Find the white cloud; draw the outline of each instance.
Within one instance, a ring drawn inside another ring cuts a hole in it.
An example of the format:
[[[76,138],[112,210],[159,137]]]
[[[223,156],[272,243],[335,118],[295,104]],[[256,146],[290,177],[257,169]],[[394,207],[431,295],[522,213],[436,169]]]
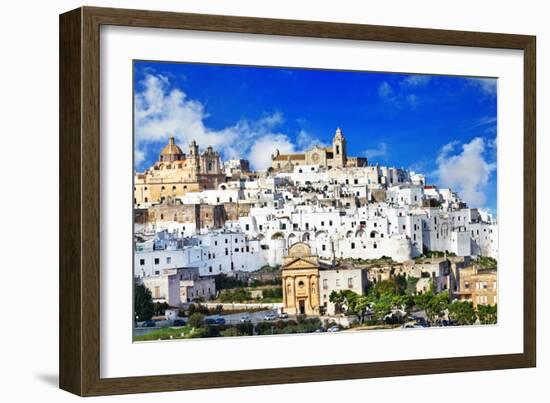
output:
[[[302,129],[298,134],[296,138],[296,143],[298,150],[303,151],[308,150],[315,146],[325,147],[329,145],[321,141],[321,140]]]
[[[419,97],[410,91],[410,87],[417,87],[423,85],[428,82],[429,78],[421,76],[410,76],[398,82],[395,89],[387,81],[383,81],[378,88],[378,96],[386,102],[398,108],[399,108],[403,105],[407,105],[412,109],[416,109],[419,103]]]
[[[135,148],[134,153],[134,158],[135,164],[136,166],[141,164],[145,159],[145,152],[141,149]]]
[[[288,135],[276,129],[285,121],[281,112],[266,114],[257,120],[242,119],[231,126],[216,130],[210,128],[204,123],[208,115],[203,104],[190,98],[181,90],[170,87],[170,80],[165,74],[147,74],[136,88],[135,101],[135,160],[137,165],[146,160],[148,147],[152,143],[166,140],[172,135],[185,152],[188,145],[194,138],[202,148],[211,146],[220,151],[223,159],[238,158],[248,158],[254,169],[265,169],[270,165],[272,153],[278,148],[281,153],[290,152],[301,149],[317,141],[314,137],[304,132],[298,135],[298,143],[297,148],[291,141]]]
[[[414,94],[408,94],[406,98],[408,104],[409,104],[412,109],[414,109],[417,107],[418,103],[418,96],[417,96]]]
[[[383,99],[392,99],[393,95],[393,90],[391,86],[385,81],[383,81],[378,88],[378,95]]]
[[[367,149],[363,151],[363,155],[367,157],[368,159],[375,158],[382,158],[382,159],[386,157],[388,151],[388,147],[386,143],[384,142],[380,142],[376,148],[368,149]]]
[[[430,76],[420,75],[411,75],[401,80],[400,85],[406,87],[418,87],[426,85],[430,82],[431,78]]]
[[[480,92],[485,95],[490,96],[496,96],[497,92],[497,79],[489,78],[468,78],[467,80],[468,84],[479,88]]]
[[[286,135],[280,134],[273,135],[267,135],[256,140],[250,149],[248,156],[248,158],[251,164],[255,169],[264,170],[271,166],[271,155],[275,154],[277,149],[282,154],[295,152],[295,148]]]
[[[457,192],[463,200],[472,206],[483,206],[486,200],[485,192],[492,172],[496,169],[496,164],[487,162],[485,158],[485,150],[486,144],[483,138],[477,137],[470,142],[462,145],[462,151],[457,150],[458,142],[456,141],[449,143],[442,147],[436,161],[438,166],[437,172],[440,185],[451,188]],[[456,151],[458,152],[453,155],[451,154]]]

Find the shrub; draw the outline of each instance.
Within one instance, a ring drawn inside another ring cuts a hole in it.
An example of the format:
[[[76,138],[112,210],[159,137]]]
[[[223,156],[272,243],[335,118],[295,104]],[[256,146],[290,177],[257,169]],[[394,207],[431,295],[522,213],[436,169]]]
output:
[[[192,327],[193,328],[198,328],[202,326],[203,326],[204,322],[205,315],[204,315],[200,313],[193,313],[190,317],[189,316],[188,325]]]

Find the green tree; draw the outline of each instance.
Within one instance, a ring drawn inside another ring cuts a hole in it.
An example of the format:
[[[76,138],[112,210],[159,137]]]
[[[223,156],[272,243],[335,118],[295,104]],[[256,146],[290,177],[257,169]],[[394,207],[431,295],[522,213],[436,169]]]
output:
[[[152,296],[150,290],[146,288],[143,284],[134,284],[134,315],[137,321],[144,321],[151,320],[154,314],[154,305],[152,300]]]
[[[252,299],[251,295],[249,291],[243,288],[236,288],[234,289],[223,290],[220,295],[220,301],[228,303],[235,302],[244,302]]]
[[[436,294],[431,298],[429,302],[425,311],[428,318],[432,321],[442,316],[449,305],[450,300],[448,292],[441,292],[443,293]]]
[[[372,306],[373,311],[375,316],[378,320],[384,320],[385,316],[391,313],[392,307],[392,302],[393,296],[390,294],[385,294],[376,299]]]
[[[342,312],[342,309],[345,299],[344,295],[340,292],[334,290],[330,293],[329,297],[329,301],[335,305],[335,313],[338,313],[337,314]]]
[[[497,305],[477,305],[477,315],[481,324],[497,324]]]
[[[169,307],[169,306],[166,302],[160,303],[161,302],[156,302],[154,305],[154,315],[158,316],[166,314],[165,313],[166,309],[170,308]]]
[[[416,286],[419,280],[419,278],[410,276],[406,278],[408,279],[407,280],[406,293],[409,295],[416,295]]]
[[[231,327],[221,332],[224,337],[232,337],[239,336],[241,335],[237,329],[236,327]]]
[[[188,321],[188,325],[193,328],[197,328],[201,327],[204,323],[204,321],[205,315],[197,312],[195,313],[194,313],[190,316]]]
[[[473,302],[463,301],[455,301],[448,305],[449,313],[449,319],[456,321],[460,325],[470,325],[475,323],[476,319],[476,313],[473,306]]]

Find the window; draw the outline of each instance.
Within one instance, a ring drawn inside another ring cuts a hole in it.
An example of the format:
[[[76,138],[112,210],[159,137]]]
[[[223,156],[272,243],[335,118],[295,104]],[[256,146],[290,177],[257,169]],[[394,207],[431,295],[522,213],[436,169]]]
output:
[[[326,245],[323,244],[322,246],[322,250],[325,251],[326,249]]]
[[[155,286],[154,289],[154,298],[156,299],[160,298],[160,286]]]
[[[325,227],[324,226],[324,223],[325,225],[324,221],[321,221],[321,226]]]
[[[228,248],[225,248],[225,254],[226,256],[230,254],[229,253]]]
[[[155,258],[154,260],[154,264],[157,265],[160,263],[160,259],[159,258]]]
[[[348,288],[353,288],[353,278],[348,278]]]
[[[464,287],[465,289],[469,289],[469,282],[467,281],[464,282]]]
[[[169,264],[171,263],[171,257],[166,257],[166,263]]]
[[[336,279],[335,283],[337,288],[338,287],[340,286],[340,280],[338,279]]]
[[[326,289],[324,290],[328,289],[328,279],[323,279],[323,289]]]
[[[176,186],[174,186],[173,185],[172,190],[176,190]]]
[[[209,273],[212,273],[212,266],[209,266]]]
[[[246,248],[246,252],[249,252],[250,250],[250,248],[247,244]]]
[[[145,259],[140,259],[140,264],[142,267],[145,263]]]
[[[249,224],[246,224],[245,226],[245,230],[248,231],[249,231],[250,227]]]
[[[355,249],[355,244],[353,241],[351,244],[351,249]]]
[[[333,225],[333,221],[331,219],[329,222],[329,226],[332,226]]]

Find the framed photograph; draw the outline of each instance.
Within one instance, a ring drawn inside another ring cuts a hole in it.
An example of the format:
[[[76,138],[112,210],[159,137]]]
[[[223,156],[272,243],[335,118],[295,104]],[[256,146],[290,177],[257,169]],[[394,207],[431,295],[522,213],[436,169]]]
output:
[[[535,36],[83,7],[60,15],[60,388],[84,396],[533,367],[536,363],[535,278],[536,267]]]

